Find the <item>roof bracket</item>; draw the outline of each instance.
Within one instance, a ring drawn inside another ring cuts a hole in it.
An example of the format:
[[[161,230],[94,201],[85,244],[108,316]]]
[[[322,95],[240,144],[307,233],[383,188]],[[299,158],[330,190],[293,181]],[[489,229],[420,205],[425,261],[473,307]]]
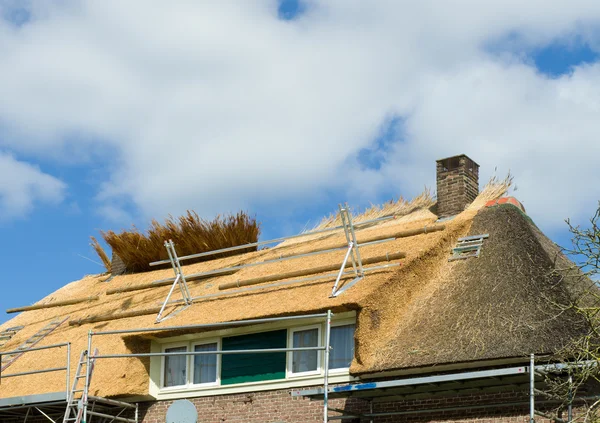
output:
[[[175,279],[167,296],[157,316],[155,323],[160,323],[165,320],[186,309],[193,303],[193,299],[189,291],[183,270],[182,270],[180,262],[175,249],[174,241],[170,240],[164,243],[166,249],[173,269],[175,274]],[[163,315],[165,309],[174,291],[176,286],[178,286],[182,295],[184,304],[183,308],[174,313],[172,313],[165,317]]]
[[[466,259],[472,257],[478,258],[480,254],[484,239],[488,238],[490,234],[482,234],[478,235],[475,235],[459,238],[456,247],[452,249],[452,256],[447,260],[450,261]]]
[[[330,298],[336,297],[344,291],[356,283],[364,278],[364,272],[360,252],[359,245],[356,238],[355,229],[347,202],[343,205],[345,206],[339,205],[339,211],[347,243],[348,243],[348,248],[331,292]],[[350,259],[352,264],[355,277],[352,281],[341,288],[338,288],[340,280],[344,274],[348,259]]]

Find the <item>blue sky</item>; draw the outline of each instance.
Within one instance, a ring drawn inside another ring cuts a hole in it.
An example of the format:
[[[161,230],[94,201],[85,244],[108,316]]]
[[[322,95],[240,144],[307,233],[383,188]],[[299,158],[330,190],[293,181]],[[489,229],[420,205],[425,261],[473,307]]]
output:
[[[344,200],[359,208],[402,196],[410,198],[435,183],[435,159],[465,152],[481,165],[482,180],[512,172],[518,189],[513,194],[523,202],[531,217],[557,244],[568,245],[565,217],[584,224],[600,200],[600,171],[597,167],[600,99],[600,4],[595,1],[557,2],[551,11],[538,1],[447,2],[437,8],[396,2],[268,0],[211,4],[175,3],[166,11],[159,2],[0,1],[0,231],[3,241],[0,261],[4,267],[0,309],[32,304],[72,280],[103,270],[89,244],[89,235],[99,236],[99,229],[144,228],[149,220],[194,209],[207,218],[241,209],[254,213],[262,223],[264,239],[292,234],[314,225]],[[0,312],[0,323],[11,317]]]

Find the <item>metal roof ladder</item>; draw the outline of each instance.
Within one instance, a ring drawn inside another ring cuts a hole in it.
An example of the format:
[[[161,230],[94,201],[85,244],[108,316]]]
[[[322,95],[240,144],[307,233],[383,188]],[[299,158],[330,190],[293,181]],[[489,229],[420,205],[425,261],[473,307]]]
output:
[[[88,351],[86,350],[81,352],[75,376],[73,380],[72,387],[67,399],[67,406],[63,420],[63,423],[85,423],[87,414],[89,388],[94,367],[95,362],[94,358],[88,357]],[[79,387],[82,380],[84,384],[82,388]],[[96,348],[94,356],[98,354],[98,350]]]
[[[14,326],[16,327],[11,327],[4,330],[0,332],[0,347],[1,347],[11,340],[11,338],[20,330],[24,328],[24,326]]]
[[[488,238],[490,234],[479,234],[481,235],[476,235],[459,238],[456,247],[452,249],[452,255],[449,259],[449,261],[459,260],[466,259],[472,257],[479,257],[483,243],[484,239]]]
[[[62,319],[56,319],[52,321],[45,326],[28,339],[15,350],[21,351],[23,352],[11,354],[2,355],[0,366],[0,370],[3,371],[11,365],[15,361],[24,354],[24,352],[33,347],[63,323],[69,319],[66,317]]]
[[[175,279],[167,296],[156,318],[156,323],[160,323],[165,320],[186,309],[192,304],[193,300],[189,291],[185,277],[185,276],[175,249],[174,241],[170,240],[164,243],[166,249],[173,269],[175,274]],[[163,315],[165,309],[176,286],[178,286],[183,298],[184,306],[177,311],[165,317]]]

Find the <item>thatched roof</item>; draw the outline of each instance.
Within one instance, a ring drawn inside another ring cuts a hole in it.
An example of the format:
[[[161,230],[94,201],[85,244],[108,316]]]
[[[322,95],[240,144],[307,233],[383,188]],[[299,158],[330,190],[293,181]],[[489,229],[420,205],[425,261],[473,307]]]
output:
[[[400,282],[384,294],[388,302],[394,303],[397,311],[393,318],[381,313],[380,298],[381,292],[371,296],[363,310],[364,319],[361,323],[372,326],[374,320],[379,325],[389,325],[383,330],[389,337],[374,337],[383,342],[367,343],[360,349],[362,362],[353,368],[359,373],[472,361],[515,358],[526,360],[529,354],[551,354],[563,348],[578,334],[586,333],[586,326],[580,315],[571,310],[565,311],[559,306],[569,304],[580,289],[556,271],[556,261],[561,260],[563,268],[567,259],[560,254],[560,249],[538,230],[532,221],[515,206],[503,205],[481,210],[473,219],[468,235],[489,234],[479,258],[461,261],[430,261],[429,277],[423,278],[417,269],[411,283]]]
[[[330,309],[337,311],[357,310],[356,359],[350,368],[354,374],[419,366],[523,355],[533,352],[550,352],[563,344],[569,336],[581,328],[576,320],[565,316],[555,320],[541,299],[540,293],[560,298],[562,288],[550,289],[545,273],[553,266],[539,239],[545,239],[519,210],[510,205],[479,210],[489,199],[501,195],[501,191],[488,190],[481,195],[470,208],[445,224],[446,230],[418,235],[360,249],[364,258],[399,251],[407,252],[401,266],[373,273],[338,297],[329,299],[333,281],[329,279],[265,289],[239,294],[196,301],[191,307],[163,324],[174,326],[318,312]],[[98,295],[99,301],[25,312],[0,327],[25,326],[3,349],[10,351],[53,319],[67,315],[72,322],[94,315],[111,313],[117,318],[121,313],[160,306],[170,288],[166,286],[144,290],[107,295],[107,290],[143,284],[172,276],[172,270],[158,270],[141,274],[116,276],[105,283],[106,276],[89,276],[65,286],[39,303]],[[136,359],[116,359],[97,362],[91,394],[105,396],[148,395],[148,361]],[[273,258],[337,245],[345,239],[342,232],[331,235],[295,240],[271,249],[185,266],[184,271],[188,274]],[[232,274],[190,283],[192,296],[198,296],[219,292],[218,285],[227,282],[341,262],[342,251],[329,254],[247,268]],[[73,345],[72,364],[81,350],[85,349],[88,330],[111,330],[154,326],[155,314],[79,325],[63,325],[43,340],[43,344],[71,341]],[[40,385],[39,375],[1,380],[0,398],[60,391],[64,386],[63,375],[48,374]],[[438,217],[427,208],[419,208],[399,218],[358,231],[358,239],[433,225]],[[448,263],[449,252],[459,237],[480,232],[490,233],[480,258]],[[123,353],[149,350],[149,341],[141,338],[125,338],[116,335],[99,338],[96,343],[102,352]],[[52,367],[61,362],[64,352],[27,353],[10,367],[10,372],[20,372],[42,367]]]

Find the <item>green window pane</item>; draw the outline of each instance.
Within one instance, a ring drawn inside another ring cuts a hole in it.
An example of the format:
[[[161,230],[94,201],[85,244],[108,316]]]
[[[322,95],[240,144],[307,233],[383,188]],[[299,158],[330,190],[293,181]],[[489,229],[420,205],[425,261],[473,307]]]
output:
[[[286,370],[286,352],[279,353],[258,353],[228,354],[222,355],[221,374],[221,385],[279,379],[284,379]],[[287,330],[282,330],[223,338],[222,345],[222,350],[266,349],[287,347]]]

